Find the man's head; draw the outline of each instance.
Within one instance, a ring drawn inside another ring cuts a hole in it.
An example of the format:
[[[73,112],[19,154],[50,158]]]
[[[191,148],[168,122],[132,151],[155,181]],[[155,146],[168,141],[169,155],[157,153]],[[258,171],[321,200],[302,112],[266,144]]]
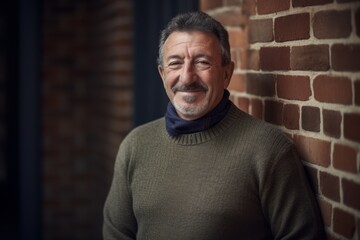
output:
[[[163,80],[164,86],[168,96],[180,117],[187,120],[192,120],[200,118],[212,110],[221,101],[224,91],[228,86],[233,70],[234,66],[230,56],[230,48],[228,40],[228,33],[221,24],[206,14],[201,12],[195,12],[179,15],[171,20],[165,29],[161,33],[158,62],[159,66],[159,72]]]
[[[196,31],[212,33],[220,40],[222,55],[222,64],[227,65],[231,62],[230,47],[228,37],[228,33],[224,27],[217,21],[211,17],[207,14],[202,12],[192,12],[190,13],[180,14],[172,19],[161,33],[159,47],[159,54],[157,59],[158,65],[162,65],[163,61],[163,46],[169,35],[176,31],[180,32],[184,32],[198,30]]]

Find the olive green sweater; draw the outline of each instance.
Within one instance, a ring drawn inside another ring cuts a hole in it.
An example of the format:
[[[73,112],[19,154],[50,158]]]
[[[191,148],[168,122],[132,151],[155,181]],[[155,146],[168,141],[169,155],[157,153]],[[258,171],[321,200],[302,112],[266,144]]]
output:
[[[104,239],[126,240],[130,239],[169,240],[183,240],[280,239],[323,239],[323,227],[314,196],[305,177],[302,165],[291,142],[277,129],[242,112],[232,105],[226,117],[219,123],[206,131],[172,137],[166,132],[164,118],[160,119],[139,127],[132,131],[121,144],[115,165],[112,185],[104,207],[104,220],[103,231]]]

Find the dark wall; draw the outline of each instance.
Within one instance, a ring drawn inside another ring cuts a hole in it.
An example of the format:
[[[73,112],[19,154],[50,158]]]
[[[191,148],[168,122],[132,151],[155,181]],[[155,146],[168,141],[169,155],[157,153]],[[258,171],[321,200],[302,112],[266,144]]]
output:
[[[17,86],[15,73],[16,57],[16,25],[17,21],[16,14],[16,9],[17,5],[13,2],[6,2],[0,9],[0,213],[0,238],[7,239],[16,233],[16,226],[18,221],[17,212],[17,194],[15,190],[17,187],[16,168],[16,158],[15,153],[16,137],[15,125],[16,113],[15,109],[17,105],[15,91]]]
[[[40,10],[40,2],[36,0],[6,1],[0,11],[0,99],[0,174],[0,204],[1,210],[0,239],[41,239],[41,190],[40,173],[41,169],[40,138],[40,83],[39,79],[40,67],[40,20],[39,16]]]

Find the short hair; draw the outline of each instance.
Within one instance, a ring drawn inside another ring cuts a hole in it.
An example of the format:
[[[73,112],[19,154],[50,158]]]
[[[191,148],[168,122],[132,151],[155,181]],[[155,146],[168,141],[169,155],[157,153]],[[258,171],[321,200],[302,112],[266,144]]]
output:
[[[203,12],[198,11],[196,12],[191,12],[177,15],[167,24],[166,28],[161,31],[160,39],[159,44],[159,50],[157,62],[159,65],[163,65],[163,48],[164,44],[167,39],[172,33],[177,31],[181,32],[186,31],[191,31],[195,30],[203,32],[213,33],[218,39],[220,41],[222,58],[222,65],[225,66],[231,62],[230,47],[227,30],[224,28],[222,24],[207,14]]]

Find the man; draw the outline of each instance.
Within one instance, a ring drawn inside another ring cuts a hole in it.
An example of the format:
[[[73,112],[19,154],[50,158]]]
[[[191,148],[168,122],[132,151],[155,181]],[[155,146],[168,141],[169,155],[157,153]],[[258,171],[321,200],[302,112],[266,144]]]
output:
[[[196,12],[180,15],[174,18],[162,32],[159,47],[158,68],[167,94],[170,100],[165,117],[139,127],[132,131],[121,144],[115,165],[113,182],[104,209],[104,220],[103,233],[105,239],[189,240],[274,239],[323,239],[323,228],[320,215],[314,198],[293,145],[280,131],[268,124],[252,117],[236,108],[229,100],[229,93],[226,89],[233,73],[234,64],[231,60],[227,32],[220,23],[204,13]]]

